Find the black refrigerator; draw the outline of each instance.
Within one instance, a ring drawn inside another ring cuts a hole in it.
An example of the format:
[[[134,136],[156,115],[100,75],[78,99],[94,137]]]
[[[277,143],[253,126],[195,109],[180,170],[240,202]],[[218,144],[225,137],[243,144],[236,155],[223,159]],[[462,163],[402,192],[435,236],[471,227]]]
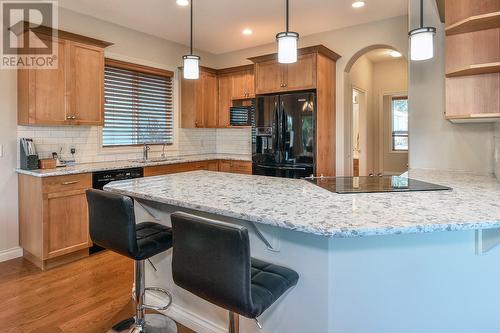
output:
[[[311,92],[276,95],[262,96],[257,97],[253,122],[253,140],[252,144],[253,174],[290,178],[305,178],[315,173],[315,146],[316,100],[315,93]]]

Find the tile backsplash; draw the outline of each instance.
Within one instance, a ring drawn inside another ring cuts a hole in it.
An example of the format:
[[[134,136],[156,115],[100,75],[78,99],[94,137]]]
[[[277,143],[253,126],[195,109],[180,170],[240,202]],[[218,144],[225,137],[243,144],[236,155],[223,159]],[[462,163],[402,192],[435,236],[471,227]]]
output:
[[[494,148],[495,146],[494,153],[494,161],[495,165],[494,166],[495,174],[498,180],[500,181],[500,122],[496,122],[495,126],[494,137]]]
[[[40,158],[50,158],[53,151],[58,153],[62,148],[62,158],[71,159],[70,149],[74,147],[76,150],[75,159],[77,163],[113,161],[142,158],[142,146],[133,147],[101,148],[101,128],[96,126],[89,127],[75,126],[54,127],[38,126],[18,126],[17,132],[18,138],[25,137],[34,139]],[[166,146],[166,152],[168,156],[218,153],[239,154],[251,154],[250,129],[177,129],[177,144],[173,146]],[[151,147],[151,157],[160,156],[163,148],[160,144]]]

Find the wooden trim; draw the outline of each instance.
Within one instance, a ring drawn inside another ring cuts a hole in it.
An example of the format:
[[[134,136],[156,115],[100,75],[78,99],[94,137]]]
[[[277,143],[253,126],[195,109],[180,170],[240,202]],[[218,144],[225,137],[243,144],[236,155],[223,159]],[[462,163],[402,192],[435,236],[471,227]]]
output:
[[[109,58],[105,58],[105,66],[110,66],[128,70],[149,74],[167,77],[174,77],[174,72],[167,70],[157,68],[153,67],[136,64],[118,60]]]
[[[449,120],[468,119],[480,119],[485,118],[483,119],[492,118],[499,118],[500,120],[500,113],[483,113],[479,114],[475,114],[457,115],[446,115],[446,119]]]
[[[336,53],[323,45],[319,44],[321,45],[317,45],[298,49],[298,55],[308,54],[312,53],[316,53],[321,54],[328,58],[334,60],[332,61],[337,61],[341,56]],[[273,60],[277,60],[277,53],[272,53],[274,54],[270,54],[254,57],[249,58],[247,59],[255,63]]]
[[[455,70],[446,74],[446,77],[452,77],[472,75],[476,75],[492,73],[496,73],[500,72],[500,62],[491,62],[493,63],[479,64],[475,64],[458,69]]]
[[[55,29],[57,37],[63,39],[81,43],[93,45],[101,48],[105,48],[114,44],[109,42],[81,35],[65,31],[51,28],[46,26],[39,26],[35,28],[29,29],[29,22],[25,21],[17,23],[20,25],[11,29],[18,35],[25,32],[30,31],[34,32],[36,34],[41,34],[49,36],[52,36]]]
[[[246,71],[253,71],[255,66],[252,64],[248,65],[244,65],[227,68],[221,69],[216,69],[217,75],[229,74],[241,72]]]
[[[456,34],[496,28],[500,28],[500,11],[479,15],[471,16],[467,18],[450,25],[445,28],[446,35],[452,35]]]

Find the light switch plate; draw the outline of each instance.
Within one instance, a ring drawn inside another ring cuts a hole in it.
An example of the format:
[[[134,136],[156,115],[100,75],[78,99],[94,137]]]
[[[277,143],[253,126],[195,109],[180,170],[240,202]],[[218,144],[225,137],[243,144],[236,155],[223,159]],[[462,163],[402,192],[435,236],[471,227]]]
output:
[[[0,144],[0,157],[3,157],[3,144]]]

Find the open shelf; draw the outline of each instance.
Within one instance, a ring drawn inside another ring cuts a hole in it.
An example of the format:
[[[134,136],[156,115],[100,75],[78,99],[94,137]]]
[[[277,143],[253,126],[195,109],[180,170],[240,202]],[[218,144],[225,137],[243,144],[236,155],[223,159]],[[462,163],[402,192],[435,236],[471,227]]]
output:
[[[500,121],[500,113],[485,113],[483,114],[479,114],[457,115],[446,115],[446,119],[453,123],[487,123]]]
[[[473,16],[467,18],[451,25],[445,28],[446,35],[451,35],[470,32],[481,30],[491,29],[500,27],[500,11],[496,12]]]
[[[461,68],[447,73],[445,77],[456,77],[461,76],[476,75],[492,73],[496,73],[500,72],[500,62],[491,62],[493,63],[476,64]]]

